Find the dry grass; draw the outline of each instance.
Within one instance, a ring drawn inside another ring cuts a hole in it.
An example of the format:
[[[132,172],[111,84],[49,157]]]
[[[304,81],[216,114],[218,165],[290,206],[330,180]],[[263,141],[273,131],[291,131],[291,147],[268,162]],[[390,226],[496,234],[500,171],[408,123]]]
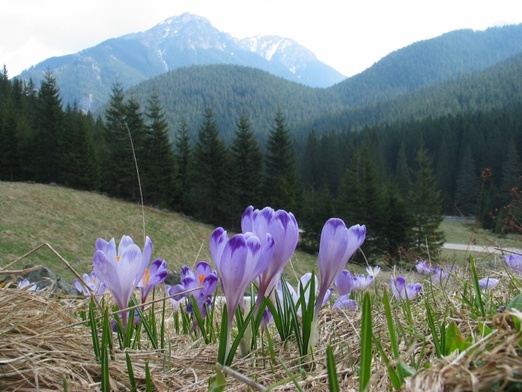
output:
[[[62,390],[65,382],[69,391],[100,391],[100,363],[95,360],[90,329],[81,322],[77,312],[87,309],[88,303],[84,298],[56,297],[50,291],[32,292],[3,287],[0,291],[0,378],[0,389],[8,391],[47,391]],[[393,303],[395,321],[404,328],[400,342],[401,360],[409,365],[416,363],[420,370],[403,384],[402,391],[487,391],[508,381],[522,382],[521,334],[515,326],[514,318],[522,323],[522,314],[516,311],[499,313],[484,319],[476,319],[459,301],[460,279],[455,279],[445,290],[435,287],[433,293],[437,323],[443,320],[456,322],[463,336],[472,336],[475,344],[466,351],[440,359],[436,358],[426,318],[423,299],[412,301],[411,310],[415,318],[415,325],[409,325],[398,303]],[[275,330],[270,329],[274,342],[275,356],[270,355],[266,342],[256,351],[243,359],[237,355],[230,369],[226,369],[227,381],[226,391],[252,391],[250,383],[277,391],[297,391],[296,383],[305,391],[328,391],[326,363],[326,346],[331,345],[334,352],[341,391],[357,391],[360,351],[361,311],[344,311],[326,308],[321,313],[319,322],[319,340],[313,359],[305,360],[299,357],[295,341],[281,342]],[[217,343],[207,345],[200,339],[193,340],[190,336],[176,334],[172,325],[167,325],[167,349],[163,352],[153,350],[145,337],[140,350],[129,350],[139,391],[145,389],[145,363],[149,364],[155,391],[207,391],[210,378],[216,375]],[[130,387],[124,352],[115,348],[110,365],[110,383],[113,391],[129,391]],[[392,357],[386,320],[380,301],[374,301],[372,316],[373,332],[380,340],[389,358]],[[391,389],[385,363],[376,352],[372,364],[371,391],[385,391]],[[503,282],[492,297],[492,302],[506,301],[507,275],[502,275]],[[374,298],[378,298],[386,285],[389,274],[383,274],[372,289]],[[480,336],[479,323],[487,324],[494,332],[485,337]]]

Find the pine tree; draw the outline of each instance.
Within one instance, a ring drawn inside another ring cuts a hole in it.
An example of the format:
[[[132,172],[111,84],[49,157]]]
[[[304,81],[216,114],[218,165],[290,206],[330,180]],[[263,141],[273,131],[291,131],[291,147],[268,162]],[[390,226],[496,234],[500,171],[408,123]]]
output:
[[[410,184],[411,180],[410,173],[410,168],[408,164],[408,157],[407,159],[405,144],[401,143],[397,158],[397,163],[395,171],[395,176],[398,188],[400,195],[404,198],[408,196],[409,192]]]
[[[52,74],[48,72],[45,75],[38,93],[34,128],[36,133],[33,139],[31,150],[33,157],[33,166],[34,180],[40,182],[62,182],[61,176],[62,170],[67,164],[65,157],[66,147],[64,137],[65,133],[64,128],[62,102],[60,96],[60,92],[56,80]]]
[[[191,201],[192,179],[192,166],[193,154],[188,125],[184,120],[177,131],[175,143],[175,158],[177,170],[175,181],[176,190],[174,204],[176,210],[183,212],[187,214],[191,214],[193,210],[193,202]]]
[[[233,199],[233,214],[241,216],[242,213],[247,206],[252,205],[256,206],[260,203],[262,183],[262,161],[263,157],[260,148],[252,130],[251,130],[249,121],[245,116],[241,116],[237,124],[236,132],[231,147],[231,168],[233,189],[232,193]]]
[[[293,143],[290,139],[289,133],[286,127],[284,117],[281,111],[277,111],[275,118],[275,125],[269,133],[266,147],[267,149],[265,160],[266,168],[264,184],[264,196],[267,204],[276,209],[283,209],[289,211],[294,211],[297,206],[298,202],[296,155]]]
[[[154,94],[149,99],[145,114],[148,120],[146,139],[145,145],[144,164],[146,176],[143,177],[145,198],[147,203],[166,207],[172,205],[175,197],[175,188],[176,168],[173,147],[168,135],[168,125],[158,96]]]
[[[385,240],[383,233],[384,197],[376,166],[367,149],[363,149],[356,152],[352,158],[351,164],[346,170],[341,183],[337,205],[339,216],[350,226],[356,224],[365,224],[367,228],[367,237],[364,247],[364,252],[368,255],[383,254],[385,250]]]
[[[477,212],[477,205],[479,194],[479,180],[476,171],[471,147],[468,145],[464,152],[456,180],[455,201],[455,206],[459,214],[466,216],[476,216]]]
[[[384,200],[384,210],[382,224],[383,236],[385,240],[385,250],[388,256],[396,260],[401,258],[402,254],[413,247],[413,220],[399,189],[395,182],[390,182],[386,188]]]
[[[68,104],[64,116],[65,125],[68,129],[64,139],[68,147],[65,158],[67,162],[67,166],[63,168],[63,178],[64,184],[77,189],[91,190],[95,190],[99,189],[100,183],[100,170],[92,133],[93,122],[91,118],[80,112],[77,107],[71,108]]]
[[[230,185],[228,169],[228,159],[226,146],[221,138],[220,138],[212,110],[208,108],[205,112],[205,117],[204,122],[199,131],[197,140],[194,149],[194,163],[197,170],[194,171],[194,184],[192,192],[197,217],[211,223],[217,223],[224,224],[225,219],[229,218],[229,199]]]
[[[145,126],[139,106],[136,100],[130,98],[126,104],[122,85],[117,82],[113,85],[110,101],[106,111],[105,138],[109,152],[104,163],[105,172],[104,181],[104,189],[110,194],[118,197],[140,201],[138,174],[136,167],[137,161],[139,172],[142,170],[141,163],[143,159],[145,144]]]
[[[306,192],[305,191],[302,215],[300,222],[300,227],[303,231],[301,235],[301,239],[302,247],[307,250],[314,253],[318,251],[321,232],[326,221],[335,215],[335,204],[334,199],[326,183],[318,190],[311,188]]]
[[[440,229],[440,225],[443,219],[440,192],[437,188],[431,161],[423,144],[417,154],[417,168],[414,174],[414,178],[409,196],[409,204],[413,217],[413,234],[414,244],[419,257],[437,256],[444,242],[444,234]]]

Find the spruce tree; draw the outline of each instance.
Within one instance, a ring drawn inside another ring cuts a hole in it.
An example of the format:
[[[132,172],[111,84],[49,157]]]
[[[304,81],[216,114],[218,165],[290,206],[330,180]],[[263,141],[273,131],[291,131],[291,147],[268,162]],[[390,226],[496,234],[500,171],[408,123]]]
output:
[[[231,166],[232,180],[233,214],[240,216],[246,207],[250,205],[258,206],[261,198],[262,178],[262,161],[263,157],[259,146],[248,120],[245,116],[240,116],[234,138],[231,147]]]
[[[165,207],[172,206],[175,195],[175,186],[176,168],[173,147],[168,135],[168,125],[158,96],[154,93],[149,99],[145,114],[148,121],[146,128],[147,133],[146,136],[144,160],[142,167],[146,168],[143,180],[144,184],[144,196],[148,204],[160,205]]]
[[[192,191],[192,199],[195,204],[195,212],[198,218],[211,223],[216,223],[224,224],[225,219],[229,218],[229,200],[230,185],[228,169],[228,152],[222,139],[220,138],[212,110],[208,107],[205,112],[205,117],[202,125],[199,130],[196,143],[194,149],[194,165],[198,169],[194,171],[194,185]]]
[[[174,208],[179,211],[190,215],[193,211],[193,203],[191,200],[192,180],[193,150],[190,138],[189,129],[186,121],[183,121],[180,126],[177,132],[175,142],[175,158],[177,170],[175,181],[175,186],[176,190],[174,202]]]
[[[327,220],[336,215],[334,198],[326,184],[317,190],[310,187],[305,193],[301,220],[300,221],[300,227],[303,231],[301,235],[301,243],[303,248],[308,251],[314,253],[318,251],[321,232],[324,225]]]
[[[472,152],[471,147],[468,145],[464,152],[460,165],[456,180],[455,201],[455,206],[458,214],[465,216],[476,216],[477,212],[477,204],[479,196],[479,179],[476,173],[475,164]]]
[[[293,143],[290,138],[288,130],[286,126],[284,117],[281,111],[277,111],[275,118],[275,125],[269,132],[266,148],[265,166],[264,197],[268,205],[275,209],[283,209],[289,211],[294,211],[297,206],[298,202],[296,155]]]
[[[413,247],[413,220],[406,203],[402,196],[398,186],[395,182],[390,181],[386,187],[384,199],[384,210],[382,224],[383,236],[385,240],[385,251],[388,256],[390,261],[398,260],[402,258],[407,251]]]
[[[109,152],[104,163],[105,174],[104,181],[104,188],[109,194],[119,197],[136,201],[140,201],[138,175],[142,170],[146,176],[146,168],[141,166],[145,147],[145,126],[139,105],[135,99],[130,99],[126,102],[121,84],[117,81],[113,86],[110,100],[106,111],[105,138]],[[135,167],[138,163],[138,171]]]
[[[350,226],[356,224],[362,224],[366,225],[368,234],[364,247],[364,252],[368,255],[383,254],[385,250],[385,239],[383,235],[383,230],[384,198],[381,183],[377,172],[377,168],[368,150],[364,149],[358,151],[354,154],[350,165],[346,170],[341,183],[337,205],[339,216]]]
[[[32,141],[31,152],[33,156],[33,166],[34,180],[38,182],[62,182],[61,176],[62,170],[67,164],[65,157],[66,147],[64,138],[65,132],[64,128],[62,102],[56,80],[50,72],[46,72],[37,96],[35,123],[34,125],[35,135]]]
[[[417,167],[414,173],[414,178],[409,196],[409,204],[413,218],[413,238],[416,251],[419,257],[437,256],[444,242],[444,234],[440,229],[440,225],[443,219],[442,210],[442,203],[440,195],[433,172],[431,159],[430,159],[423,144],[418,151],[416,161]]]
[[[64,114],[64,119],[67,130],[65,137],[65,142],[69,147],[66,153],[67,166],[63,168],[63,178],[65,184],[76,189],[93,190],[99,189],[100,181],[100,169],[92,135],[93,123],[92,118],[84,114],[76,107],[71,107],[68,105]]]

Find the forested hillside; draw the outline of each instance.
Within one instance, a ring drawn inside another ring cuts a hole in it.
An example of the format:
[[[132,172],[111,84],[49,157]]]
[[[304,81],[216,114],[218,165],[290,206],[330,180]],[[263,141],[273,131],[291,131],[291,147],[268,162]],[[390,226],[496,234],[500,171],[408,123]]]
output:
[[[344,107],[335,93],[329,89],[315,89],[279,78],[258,69],[240,66],[222,65],[209,65],[187,67],[158,76],[129,90],[128,94],[132,96],[143,105],[152,93],[159,95],[171,128],[175,129],[181,122],[185,122],[194,133],[201,122],[202,113],[208,108],[212,108],[215,114],[215,119],[222,137],[227,141],[231,140],[235,130],[237,121],[240,116],[245,116],[250,120],[259,140],[264,141],[269,130],[275,113],[279,109],[284,110],[287,123],[293,128],[298,124],[312,120],[321,116],[325,113],[338,112]]]

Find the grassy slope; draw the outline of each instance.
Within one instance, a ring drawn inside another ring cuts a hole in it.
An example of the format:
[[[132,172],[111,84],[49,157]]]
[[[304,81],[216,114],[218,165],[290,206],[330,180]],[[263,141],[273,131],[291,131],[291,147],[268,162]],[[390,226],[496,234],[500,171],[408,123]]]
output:
[[[48,243],[81,274],[92,270],[92,258],[95,240],[100,237],[107,239],[114,237],[118,240],[125,234],[131,236],[138,245],[143,246],[143,225],[142,210],[139,205],[117,200],[95,193],[76,191],[60,187],[35,184],[0,182],[0,269],[43,243]],[[211,261],[208,240],[215,227],[196,222],[182,215],[145,207],[146,234],[152,239],[154,247],[153,258],[160,257],[166,260],[170,271],[179,271],[182,264],[193,266],[199,260]],[[43,264],[62,275],[68,280],[72,280],[73,275],[59,259],[47,249],[43,248],[14,264],[9,270],[20,269],[29,264]],[[316,258],[298,251],[292,260],[292,265],[298,275],[316,268]],[[295,274],[290,268],[288,274],[290,278]]]
[[[0,182],[0,269],[46,241],[80,273],[91,271],[94,242],[98,237],[119,239],[123,234],[129,235],[141,246],[143,242],[143,225],[142,210],[139,205],[120,201],[95,193],[76,191],[60,187],[35,184]],[[200,260],[211,260],[207,241],[215,227],[196,222],[180,214],[145,208],[146,233],[152,238],[154,246],[153,258],[160,257],[166,259],[170,271],[179,271],[182,264],[193,265]],[[520,246],[520,238],[499,238],[484,230],[478,230],[469,225],[454,221],[444,221],[442,226],[448,242],[453,243],[494,245],[499,246]],[[8,269],[20,269],[29,264],[44,264],[69,280],[74,276],[59,259],[47,249],[43,248],[20,261]],[[295,282],[295,277],[312,270],[317,271],[316,257],[302,252],[296,252],[291,265],[286,270],[288,278]],[[450,261],[463,262],[466,258],[466,252],[444,251],[442,257]],[[475,255],[479,260],[488,261],[492,255]],[[361,267],[351,265],[351,272],[363,272]]]

